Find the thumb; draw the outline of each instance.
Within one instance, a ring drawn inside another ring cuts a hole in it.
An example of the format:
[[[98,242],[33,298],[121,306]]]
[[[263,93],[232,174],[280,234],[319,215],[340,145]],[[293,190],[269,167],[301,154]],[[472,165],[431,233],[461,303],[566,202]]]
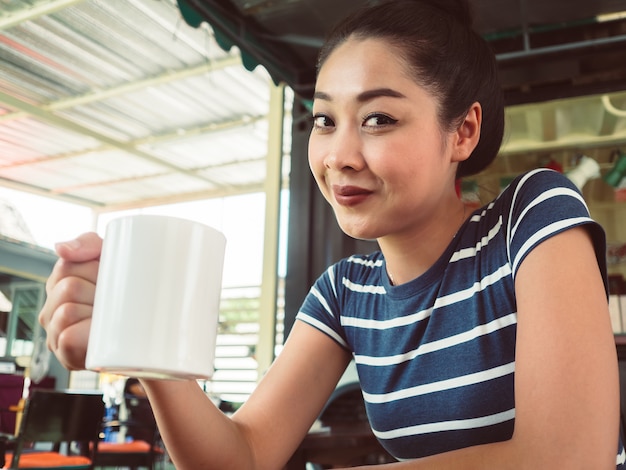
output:
[[[63,259],[74,262],[81,262],[99,259],[102,248],[102,239],[94,232],[89,232],[82,234],[75,239],[69,241],[57,243],[55,247],[57,254]]]

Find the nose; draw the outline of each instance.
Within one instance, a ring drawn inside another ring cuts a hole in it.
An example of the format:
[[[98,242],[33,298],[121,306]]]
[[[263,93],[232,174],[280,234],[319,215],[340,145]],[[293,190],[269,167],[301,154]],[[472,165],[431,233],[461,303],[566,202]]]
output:
[[[335,131],[329,138],[330,140],[324,160],[324,165],[327,169],[338,170],[346,170],[350,169],[358,171],[362,169],[365,165],[365,160],[363,157],[363,143],[358,131],[350,127],[344,127]]]

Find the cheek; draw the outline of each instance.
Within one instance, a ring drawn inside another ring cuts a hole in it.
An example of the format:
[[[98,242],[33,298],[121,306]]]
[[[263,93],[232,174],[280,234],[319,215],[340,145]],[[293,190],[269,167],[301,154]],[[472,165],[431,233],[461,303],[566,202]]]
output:
[[[396,142],[388,140],[378,139],[380,140],[370,142],[370,144],[364,151],[364,158],[367,162],[367,166],[372,173],[385,180],[394,180],[414,171],[413,166],[417,164],[418,157],[414,145],[407,145],[406,142]]]
[[[317,143],[316,145],[315,139],[310,139],[308,146],[308,161],[310,169],[317,184],[322,193],[326,195],[325,188],[323,184],[325,169],[323,153],[320,147]]]
[[[309,166],[312,172],[317,180],[319,174],[321,174],[324,170],[324,160],[323,153],[321,147],[313,135],[309,138],[308,149],[308,160]]]

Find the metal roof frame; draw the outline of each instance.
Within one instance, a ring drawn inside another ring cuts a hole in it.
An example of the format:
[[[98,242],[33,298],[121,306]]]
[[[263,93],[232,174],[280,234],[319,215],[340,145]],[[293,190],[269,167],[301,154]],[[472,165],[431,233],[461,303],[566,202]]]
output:
[[[109,0],[0,0],[0,109],[0,185],[84,205],[100,212],[263,190],[267,178],[270,118],[270,94],[275,83],[286,85],[282,180],[285,187],[289,177],[291,89],[298,100],[307,100],[312,86],[315,53],[331,23],[365,0],[272,0]],[[624,146],[626,137],[626,81],[626,62],[614,58],[626,52],[626,0],[554,0],[470,0],[476,9],[477,28],[495,45],[509,101],[506,138],[502,155],[594,146]],[[573,106],[584,110],[590,121],[582,124]],[[610,15],[601,22],[595,15]]]

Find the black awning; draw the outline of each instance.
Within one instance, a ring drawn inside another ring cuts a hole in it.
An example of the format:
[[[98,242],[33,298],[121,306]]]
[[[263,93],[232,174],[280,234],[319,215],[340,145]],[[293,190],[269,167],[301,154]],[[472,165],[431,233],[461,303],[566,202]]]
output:
[[[615,14],[626,11],[626,0],[470,0],[474,11],[476,30],[492,44],[500,65],[502,82],[508,104],[532,102],[626,89],[626,61],[620,58],[626,56],[626,15]],[[316,57],[325,36],[334,23],[351,11],[368,2],[364,0],[177,0],[180,10],[186,22],[197,27],[205,21],[211,26],[220,45],[226,50],[236,45],[240,50],[244,64],[250,71],[260,64],[266,68],[276,83],[283,82],[290,86],[300,98],[310,99],[314,88]]]

